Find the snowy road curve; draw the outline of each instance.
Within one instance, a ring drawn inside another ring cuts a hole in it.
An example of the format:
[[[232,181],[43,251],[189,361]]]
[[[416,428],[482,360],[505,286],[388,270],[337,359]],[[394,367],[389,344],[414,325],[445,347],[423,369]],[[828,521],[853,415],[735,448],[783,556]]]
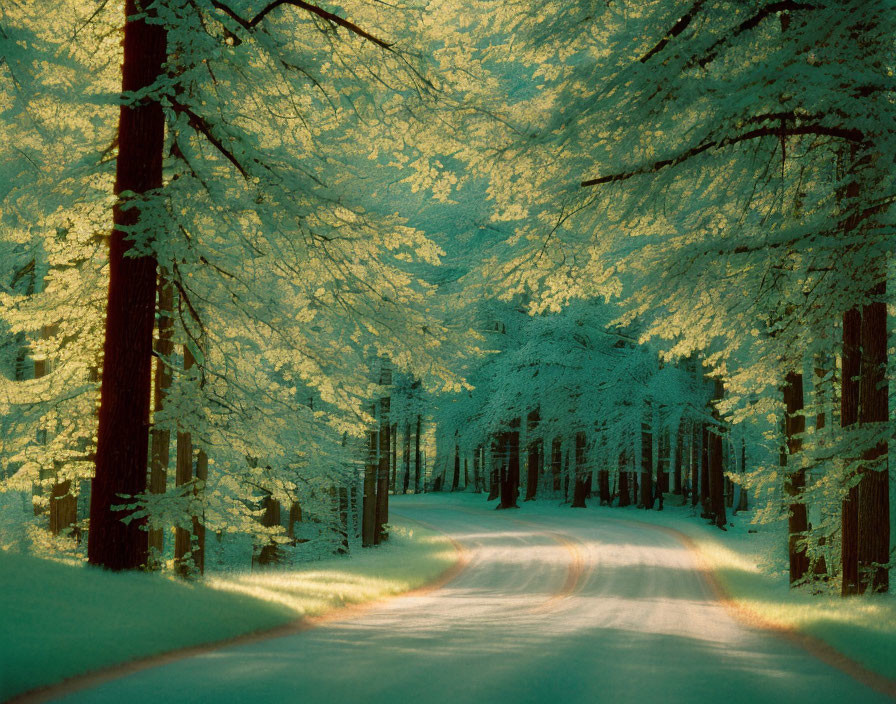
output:
[[[549,703],[642,702],[653,704],[672,702],[790,702],[835,703],[892,701],[773,635],[741,625],[716,601],[697,570],[693,555],[673,536],[656,529],[585,512],[532,516],[525,511],[496,512],[482,503],[459,506],[411,497],[396,502],[392,512],[432,525],[456,539],[465,548],[470,564],[455,579],[434,592],[397,598],[344,622],[335,622],[297,634],[224,649],[142,671],[66,697],[63,702],[120,703],[253,702],[321,704]]]

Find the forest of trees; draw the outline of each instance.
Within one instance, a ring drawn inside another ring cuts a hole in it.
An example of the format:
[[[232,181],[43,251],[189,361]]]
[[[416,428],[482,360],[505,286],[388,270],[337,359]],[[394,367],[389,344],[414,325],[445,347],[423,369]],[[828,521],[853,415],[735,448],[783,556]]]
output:
[[[109,569],[168,569],[195,579],[212,551],[235,550],[256,565],[348,552],[388,539],[389,494],[470,490],[506,509],[532,499],[660,509],[672,499],[722,530],[739,510],[780,532],[792,586],[824,583],[844,595],[888,591],[891,566],[890,286],[896,181],[896,12],[886,0],[566,2],[527,4],[470,2],[313,4],[300,0],[24,1],[0,6],[0,326],[1,544],[67,552]]]

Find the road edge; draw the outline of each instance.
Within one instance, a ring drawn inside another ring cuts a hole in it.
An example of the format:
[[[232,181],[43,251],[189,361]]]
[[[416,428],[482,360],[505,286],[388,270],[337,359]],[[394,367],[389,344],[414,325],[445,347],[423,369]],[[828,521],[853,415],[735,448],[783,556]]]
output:
[[[372,609],[397,599],[425,595],[441,588],[461,574],[469,563],[469,553],[462,544],[436,527],[421,521],[402,516],[402,520],[415,523],[440,534],[447,539],[455,550],[456,558],[453,564],[431,580],[413,589],[365,602],[341,606],[312,617],[302,617],[274,627],[252,631],[225,639],[172,650],[93,670],[23,692],[1,701],[0,704],[40,704],[154,667],[205,654],[227,647],[247,645],[275,638],[290,636],[328,624],[355,618]]]
[[[685,533],[674,528],[640,521],[631,521],[666,533],[677,539],[694,555],[698,572],[712,594],[736,620],[743,624],[754,628],[771,632],[791,644],[800,647],[811,655],[874,690],[896,700],[896,681],[869,668],[858,661],[846,655],[824,640],[787,625],[782,624],[760,616],[748,608],[738,603],[721,581],[710,565],[696,541]]]

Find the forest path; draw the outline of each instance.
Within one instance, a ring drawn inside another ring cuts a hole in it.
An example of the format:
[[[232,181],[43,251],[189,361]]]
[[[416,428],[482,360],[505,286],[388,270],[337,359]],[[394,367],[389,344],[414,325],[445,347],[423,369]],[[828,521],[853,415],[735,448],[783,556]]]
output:
[[[892,701],[773,634],[743,626],[717,601],[701,576],[693,554],[671,534],[653,527],[585,512],[494,511],[482,498],[400,497],[392,504],[393,513],[429,524],[457,540],[470,560],[465,570],[436,591],[396,598],[352,617],[300,633],[222,649],[144,670],[73,694],[58,701],[99,703],[140,702],[293,702],[305,704],[397,704],[667,702],[874,702]]]

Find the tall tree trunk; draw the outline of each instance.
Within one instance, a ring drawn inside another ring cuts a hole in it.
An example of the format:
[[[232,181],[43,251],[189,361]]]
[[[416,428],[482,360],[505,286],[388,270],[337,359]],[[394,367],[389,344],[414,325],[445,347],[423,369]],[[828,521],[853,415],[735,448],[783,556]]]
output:
[[[376,509],[377,477],[378,463],[377,459],[378,435],[375,425],[368,433],[368,456],[364,475],[362,509],[362,547],[370,547],[375,545],[376,521]],[[376,419],[376,404],[371,408],[371,413]],[[419,479],[419,434],[418,436],[418,481]]]
[[[195,538],[193,557],[194,564],[200,575],[204,574],[205,560],[206,529],[205,524],[205,495],[208,472],[208,457],[205,451],[200,449],[197,454],[196,467],[196,479],[193,488],[197,502],[201,507],[201,512],[193,516],[193,531]]]
[[[864,451],[862,457],[862,478],[858,488],[858,549],[859,591],[863,593],[868,590],[877,593],[888,592],[889,585],[890,537],[889,474],[887,461],[888,445],[886,438]],[[862,351],[859,390],[859,423],[863,426],[870,425],[873,431],[883,427],[888,423],[887,341],[886,284],[882,282],[871,291],[872,302],[863,307],[861,318],[861,345]]]
[[[455,443],[454,464],[454,468],[451,491],[454,492],[458,490],[460,478],[460,469],[461,461],[459,445]]]
[[[684,454],[683,450],[684,434],[683,421],[679,420],[676,431],[674,459],[675,465],[673,470],[672,493],[676,495],[682,495],[682,463]]]
[[[748,498],[746,488],[742,483],[739,488],[739,493],[737,506],[733,513],[735,513],[748,510]],[[742,476],[746,474],[746,444],[745,437],[741,434],[740,445],[740,472]]]
[[[707,429],[708,450],[707,455],[708,462],[709,503],[710,514],[715,525],[724,530],[727,522],[725,498],[725,485],[723,439],[723,431],[721,419],[717,406],[713,403],[712,414],[715,421],[715,426]],[[714,383],[714,400],[721,400],[724,396],[724,387],[721,380],[716,379]]]
[[[551,448],[551,464],[552,486],[552,490],[555,496],[560,492],[561,484],[562,460],[562,441],[560,436],[553,438]]]
[[[156,366],[154,378],[154,396],[153,411],[157,414],[164,410],[167,394],[172,382],[171,359],[173,352],[173,337],[174,327],[173,320],[174,300],[173,287],[164,268],[159,269],[157,290],[158,302],[158,340],[156,346]],[[151,438],[149,492],[160,496],[166,492],[168,470],[170,458],[170,433],[168,429],[152,427]],[[150,566],[157,569],[164,550],[164,528],[149,530],[149,547],[153,550],[156,563]]]
[[[610,505],[612,498],[610,487],[609,469],[602,469],[598,471],[598,486],[600,505]]]
[[[651,423],[652,413],[648,406],[646,417],[642,419],[640,436],[641,444],[641,474],[639,508],[652,509],[654,502],[654,497],[652,476],[653,470],[653,439]]]
[[[701,426],[702,431],[701,444],[700,489],[700,502],[704,517],[708,517],[711,515],[710,504],[709,463],[709,426],[704,422]]]
[[[807,510],[802,495],[805,484],[805,470],[796,466],[799,462],[797,455],[802,449],[802,435],[805,431],[804,398],[802,373],[790,372],[785,377],[784,398],[786,411],[785,422],[785,437],[787,448],[787,455],[785,462],[791,465],[790,470],[785,472],[785,492],[791,499],[789,507],[788,530],[789,575],[791,585],[804,580],[809,570],[809,560],[805,545],[808,529]]]
[[[591,474],[586,472],[586,447],[587,437],[585,431],[578,431],[575,437],[575,481],[571,508],[586,508],[586,499],[591,483]]]
[[[196,566],[196,556],[193,549],[194,539],[198,539],[198,528],[201,524],[199,517],[194,515],[192,519],[192,530],[176,525],[175,532],[175,561],[176,569],[181,576],[190,577],[194,568],[191,563]],[[200,489],[194,481],[193,454],[193,446],[191,433],[178,431],[176,439],[176,460],[175,481],[177,488],[193,482],[193,495],[198,497]],[[188,346],[184,344],[183,351],[183,364],[185,372],[191,370],[195,363],[195,358]],[[207,472],[207,458],[205,468]],[[198,479],[198,470],[196,477]]]
[[[625,507],[630,505],[630,492],[628,472],[628,457],[626,449],[626,440],[623,438],[622,448],[618,455],[618,507]]]
[[[162,186],[162,164],[165,122],[159,100],[145,98],[135,105],[124,104],[120,107],[115,192],[120,198],[114,210],[109,250],[109,281],[95,474],[92,483],[88,549],[88,562],[115,570],[137,568],[147,562],[148,539],[144,520],[122,521],[128,512],[111,508],[124,502],[121,496],[132,496],[146,491],[152,348],[156,289],[156,259],[150,256],[129,257],[133,244],[126,239],[125,231],[139,225],[140,208],[126,206],[122,193],[143,194]],[[167,56],[167,38],[165,26],[147,20],[136,0],[126,0],[123,47],[122,92],[131,94],[153,85],[162,72]]]
[[[405,424],[404,437],[403,462],[404,466],[403,489],[402,493],[407,494],[409,489],[410,477],[410,457],[411,453],[410,436],[410,422],[407,420]]]
[[[510,422],[510,430],[504,434],[505,438],[504,442],[505,448],[506,468],[503,474],[500,490],[501,501],[497,508],[501,509],[518,508],[517,501],[519,490],[519,459],[520,419],[516,418]]]
[[[474,451],[473,458],[473,477],[474,493],[481,493],[481,464],[482,446],[477,446]]]
[[[380,402],[379,463],[379,469],[377,477],[376,520],[376,529],[374,535],[375,544],[389,540],[387,527],[389,518],[388,511],[390,459],[390,423],[389,419],[390,407],[390,397],[383,397]]]
[[[488,499],[489,502],[498,498],[500,494],[501,478],[503,472],[504,454],[505,450],[504,445],[504,434],[500,432],[493,435],[491,443],[491,470],[489,475],[490,479]]]
[[[690,468],[690,497],[692,507],[696,507],[701,493],[700,488],[700,474],[699,469],[702,456],[702,424],[696,422],[692,422],[691,429],[690,456],[689,464]]]
[[[540,422],[539,409],[536,408],[527,415],[527,438],[528,442],[527,465],[527,488],[525,497],[525,501],[530,501],[536,499],[539,479],[541,440],[535,437]]]
[[[856,308],[845,312],[843,319],[843,333],[841,395],[841,428],[847,428],[858,422],[859,406],[859,378],[861,371],[861,313]],[[850,487],[843,501],[841,519],[841,594],[845,596],[859,594],[858,544],[859,538],[859,493],[857,484]],[[849,476],[846,480],[852,482],[853,477]]]
[[[266,527],[275,527],[281,525],[281,506],[279,501],[275,500],[271,494],[267,494],[263,499],[263,504],[264,512],[261,518],[261,524]],[[261,546],[254,563],[260,566],[265,566],[279,563],[281,559],[281,555],[277,545],[274,541],[269,541]]]
[[[397,423],[391,425],[390,433],[391,443],[391,449],[390,453],[391,457],[391,479],[390,483],[392,493],[395,494],[397,487],[397,452],[398,442]]]
[[[421,473],[421,430],[422,422],[421,415],[418,414],[416,420],[415,443],[415,473],[414,494],[419,493],[420,489]]]

